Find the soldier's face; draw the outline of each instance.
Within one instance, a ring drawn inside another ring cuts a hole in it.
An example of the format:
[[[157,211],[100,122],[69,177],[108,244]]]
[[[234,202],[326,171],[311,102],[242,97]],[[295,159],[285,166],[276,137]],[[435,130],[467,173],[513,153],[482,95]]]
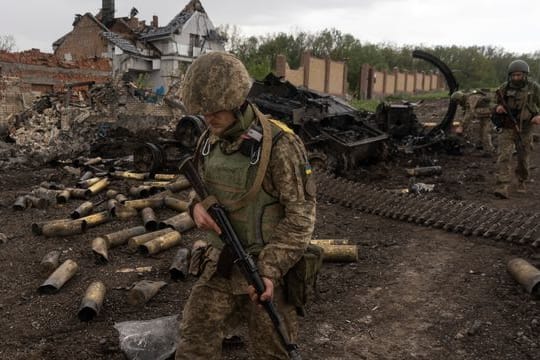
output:
[[[515,82],[519,82],[523,80],[524,80],[525,74],[522,72],[514,72],[510,74],[511,78],[511,81]]]
[[[221,111],[213,113],[205,114],[204,118],[208,126],[210,131],[213,135],[220,136],[236,121],[234,114],[230,111]]]

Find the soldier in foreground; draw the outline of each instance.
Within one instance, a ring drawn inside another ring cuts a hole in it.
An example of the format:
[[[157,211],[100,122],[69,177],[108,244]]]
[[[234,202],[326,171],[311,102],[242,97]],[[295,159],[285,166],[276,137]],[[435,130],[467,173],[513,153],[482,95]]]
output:
[[[474,90],[470,93],[466,93],[462,91],[457,91],[452,94],[451,99],[457,102],[463,110],[464,115],[463,124],[463,134],[466,136],[470,136],[472,124],[475,120],[478,122],[478,131],[477,136],[472,136],[472,140],[476,148],[482,150],[485,155],[490,155],[495,151],[492,142],[492,124],[491,120],[492,104],[488,89]]]
[[[511,160],[515,148],[517,154],[517,166],[515,172],[518,181],[517,192],[526,193],[525,181],[529,180],[530,154],[532,147],[532,131],[533,125],[540,124],[540,86],[535,82],[528,79],[529,67],[524,60],[515,60],[508,65],[508,79],[497,91],[497,105],[495,109],[494,123],[501,129],[499,136],[499,145],[497,183],[494,193],[497,197],[505,199],[509,197],[509,185],[512,179],[512,171]]]
[[[241,318],[247,321],[253,354],[259,359],[289,359],[289,354],[276,332],[268,315],[260,306],[261,302],[273,301],[286,329],[288,339],[294,343],[297,338],[297,305],[289,302],[292,284],[285,284],[284,277],[304,255],[314,228],[315,218],[315,188],[304,147],[299,139],[290,129],[268,119],[252,104],[246,101],[251,85],[251,79],[243,64],[232,55],[220,52],[213,52],[201,56],[192,63],[186,74],[181,94],[188,113],[204,115],[208,130],[201,138],[194,157],[201,170],[201,175],[210,193],[226,210],[236,233],[247,251],[254,257],[266,290],[259,296],[242,275],[230,250],[219,237],[222,231],[207,211],[211,203],[210,199],[194,199],[191,206],[192,217],[199,228],[208,230],[208,244],[199,279],[192,290],[183,312],[177,349],[176,359],[220,359],[221,345],[231,320]]]

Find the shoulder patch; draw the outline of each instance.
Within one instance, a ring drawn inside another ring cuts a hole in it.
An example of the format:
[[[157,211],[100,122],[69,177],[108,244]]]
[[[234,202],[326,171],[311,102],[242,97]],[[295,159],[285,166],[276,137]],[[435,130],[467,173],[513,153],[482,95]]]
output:
[[[283,122],[275,119],[269,119],[270,122],[279,128],[283,131],[287,133],[294,134],[294,131]]]

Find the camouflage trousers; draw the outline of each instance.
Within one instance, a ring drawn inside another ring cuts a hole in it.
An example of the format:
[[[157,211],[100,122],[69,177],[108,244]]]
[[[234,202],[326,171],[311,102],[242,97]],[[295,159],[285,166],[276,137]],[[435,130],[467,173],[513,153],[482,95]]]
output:
[[[523,145],[521,150],[517,145],[518,136],[513,129],[503,129],[499,135],[499,152],[497,162],[497,166],[498,170],[497,175],[497,184],[509,184],[513,178],[512,171],[512,167],[511,160],[515,149],[517,152],[517,166],[515,170],[515,174],[520,182],[526,181],[529,177],[530,159],[530,154],[532,150],[532,131],[531,127],[522,129],[521,134],[521,138]]]
[[[281,342],[266,311],[252,302],[246,294],[237,294],[232,288],[229,280],[215,274],[212,264],[208,265],[200,279],[193,287],[189,298],[185,306],[179,330],[179,338],[175,360],[202,360],[221,359],[222,339],[234,330],[233,326],[239,323],[238,319],[247,321],[251,350],[256,359],[289,359],[288,354]],[[274,293],[274,301],[292,342],[296,342],[298,331],[298,322],[295,308],[285,302],[285,295],[282,287],[276,287]]]
[[[494,149],[492,142],[492,137],[491,135],[493,126],[489,117],[479,117],[475,118],[470,115],[466,114],[462,124],[463,130],[463,134],[473,142],[477,147],[481,146],[484,151],[493,151]],[[478,121],[478,131],[475,135],[473,129],[474,125],[473,123],[476,118]]]

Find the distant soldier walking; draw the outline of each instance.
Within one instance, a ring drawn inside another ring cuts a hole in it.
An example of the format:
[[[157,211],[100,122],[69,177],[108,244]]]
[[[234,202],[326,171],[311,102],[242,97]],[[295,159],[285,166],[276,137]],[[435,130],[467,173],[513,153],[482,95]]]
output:
[[[515,172],[518,181],[517,192],[526,193],[526,187],[525,182],[529,179],[530,155],[532,148],[532,131],[533,125],[540,124],[540,85],[528,79],[529,67],[524,60],[515,60],[508,65],[508,79],[497,91],[497,104],[495,110],[494,122],[501,130],[499,137],[499,152],[497,162],[498,169],[497,178],[497,183],[494,193],[497,197],[505,199],[509,197],[509,187],[512,177],[512,170],[511,161],[514,150],[517,150],[517,166]]]

